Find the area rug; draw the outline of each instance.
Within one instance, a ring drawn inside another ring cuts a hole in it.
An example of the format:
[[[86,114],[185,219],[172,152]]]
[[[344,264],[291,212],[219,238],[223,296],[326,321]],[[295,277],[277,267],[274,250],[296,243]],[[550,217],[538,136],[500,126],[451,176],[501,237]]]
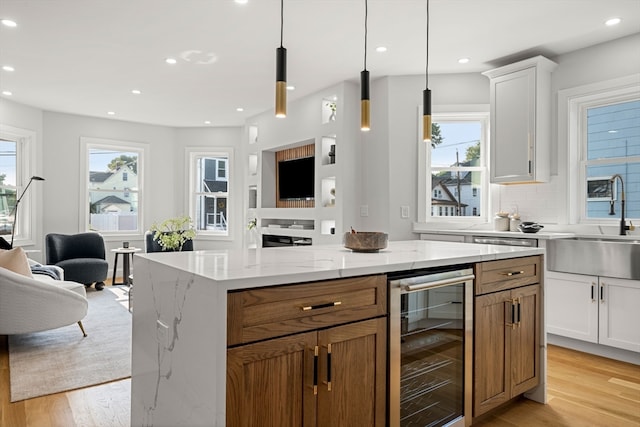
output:
[[[92,288],[87,289],[89,304],[87,316],[82,321],[88,336],[84,338],[77,324],[42,332],[9,336],[9,358],[11,397],[12,402],[95,385],[130,377],[131,373],[131,335],[132,323],[131,314],[126,307],[126,291],[117,287],[105,287],[103,291],[96,291]]]

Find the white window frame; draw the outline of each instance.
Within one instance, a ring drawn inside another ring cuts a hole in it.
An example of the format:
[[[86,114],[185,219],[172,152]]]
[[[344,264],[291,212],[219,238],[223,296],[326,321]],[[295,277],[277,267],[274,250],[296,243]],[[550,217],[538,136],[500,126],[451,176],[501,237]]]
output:
[[[233,207],[232,180],[230,177],[229,168],[234,164],[234,149],[230,147],[217,147],[209,149],[203,149],[203,147],[185,147],[186,170],[189,181],[188,187],[189,189],[187,197],[187,210],[192,219],[196,219],[196,198],[204,193],[197,192],[198,170],[198,160],[204,158],[226,157],[226,175],[224,179],[219,179],[227,182],[227,230],[224,232],[213,230],[197,230],[198,239],[211,240],[232,240],[234,223],[233,216]],[[218,174],[218,166],[216,163],[216,178]]]
[[[615,159],[595,160],[586,161],[587,140],[586,136],[587,126],[586,113],[589,108],[615,103],[620,103],[640,99],[640,74],[635,74],[630,76],[559,91],[558,98],[560,115],[558,123],[566,123],[566,129],[559,126],[559,140],[562,140],[562,134],[566,132],[569,148],[567,158],[567,173],[568,191],[571,196],[568,208],[568,223],[573,224],[613,224],[619,222],[619,217],[607,218],[587,218],[586,214],[587,200],[587,181],[586,172],[587,166],[603,163],[612,164],[616,163]],[[630,163],[640,162],[640,156],[625,158],[624,163]]]
[[[418,190],[419,194],[418,201],[418,222],[427,223],[436,223],[441,222],[466,224],[487,223],[489,219],[489,201],[491,197],[489,182],[488,158],[489,152],[489,105],[484,103],[479,105],[449,106],[438,106],[433,108],[432,119],[433,123],[445,121],[480,121],[484,130],[481,135],[480,143],[481,147],[481,165],[477,167],[464,167],[459,169],[463,171],[482,172],[481,190],[482,198],[480,205],[480,216],[431,216],[431,196],[432,192],[431,185],[431,146],[419,137],[418,142]],[[422,136],[422,105],[418,109],[418,135]],[[456,167],[446,169],[456,171]]]
[[[138,210],[137,215],[136,230],[126,231],[100,231],[100,233],[107,241],[116,240],[122,237],[138,237],[143,235],[145,231],[143,226],[144,210],[144,183],[145,167],[144,163],[149,157],[149,144],[136,142],[89,137],[80,137],[81,146],[80,153],[80,191],[81,191],[79,199],[81,202],[79,208],[79,230],[90,231],[90,213],[88,207],[90,202],[89,195],[89,174],[90,170],[89,155],[91,149],[109,149],[122,152],[134,152],[138,153],[137,171],[138,189],[137,193],[138,201]]]
[[[34,175],[35,167],[35,155],[36,133],[32,131],[6,125],[0,124],[0,135],[3,139],[16,142],[16,197],[19,197],[24,190],[30,179]],[[16,230],[14,236],[14,247],[19,246],[29,246],[35,244],[34,235],[37,220],[36,213],[42,209],[38,209],[37,201],[40,200],[37,195],[41,189],[32,187],[39,187],[33,183],[21,201],[17,214]],[[10,234],[8,240],[5,235],[6,241],[10,241]]]

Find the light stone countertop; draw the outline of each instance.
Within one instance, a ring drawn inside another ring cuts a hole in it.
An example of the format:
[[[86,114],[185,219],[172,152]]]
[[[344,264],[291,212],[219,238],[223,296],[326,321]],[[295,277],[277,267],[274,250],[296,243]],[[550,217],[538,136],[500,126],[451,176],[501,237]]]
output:
[[[338,245],[321,245],[249,249],[137,254],[136,256],[206,278],[222,285],[227,289],[235,289],[329,279],[469,263],[535,255],[545,253],[543,248],[525,248],[478,244],[410,240],[408,241],[390,241],[387,248],[376,253],[357,253]]]

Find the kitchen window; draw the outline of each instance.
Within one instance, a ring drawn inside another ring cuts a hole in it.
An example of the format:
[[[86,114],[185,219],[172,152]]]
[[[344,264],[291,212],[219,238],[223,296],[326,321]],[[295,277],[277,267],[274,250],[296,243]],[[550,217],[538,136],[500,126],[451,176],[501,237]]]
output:
[[[613,83],[604,82],[597,87],[579,88],[585,91],[575,96],[568,96],[570,116],[576,118],[576,122],[569,124],[571,145],[570,158],[576,159],[578,182],[572,185],[576,190],[578,211],[574,213],[579,222],[588,223],[618,222],[621,214],[621,198],[624,185],[626,210],[625,218],[640,219],[640,88],[631,79],[631,84],[624,84],[625,78]],[[610,178],[617,173],[622,177],[623,184],[618,180],[611,184]]]
[[[194,221],[199,236],[224,237],[229,237],[230,207],[230,175],[229,166],[231,162],[232,153],[231,149],[224,149],[213,151],[202,151],[187,148],[187,155],[189,162],[190,190],[190,215]]]
[[[421,221],[436,221],[445,217],[447,221],[466,220],[486,221],[488,206],[487,139],[489,114],[485,112],[478,113],[450,113],[433,115],[432,141],[430,145],[420,141],[419,144],[425,145],[420,156],[424,169],[425,191],[420,193],[431,197],[421,197]]]
[[[142,232],[142,218],[141,213],[143,185],[143,162],[148,149],[146,144],[81,137],[82,154],[84,161],[83,179],[84,183],[83,198],[86,202],[81,204],[81,216],[84,220],[84,230],[98,231],[104,235],[138,234]]]
[[[21,193],[25,188],[34,172],[33,167],[33,145],[35,141],[35,132],[3,125],[0,125],[0,234],[7,242],[11,241],[12,228],[15,223],[16,229],[14,235],[14,246],[28,244],[33,244],[32,239],[36,211],[37,211],[35,194],[40,191],[32,186],[21,201],[17,221],[14,212],[17,194]]]

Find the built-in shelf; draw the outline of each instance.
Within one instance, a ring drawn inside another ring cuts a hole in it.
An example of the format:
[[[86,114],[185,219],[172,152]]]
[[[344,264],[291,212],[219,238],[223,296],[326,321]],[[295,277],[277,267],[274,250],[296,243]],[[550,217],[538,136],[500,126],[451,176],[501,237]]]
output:
[[[335,234],[335,230],[336,222],[335,220],[322,220],[320,223],[320,231],[322,235],[331,235]]]
[[[321,205],[325,207],[335,207],[335,191],[336,181],[335,177],[326,177],[321,180]]]
[[[248,203],[248,207],[249,209],[253,209],[257,208],[257,186],[253,185],[249,187],[249,192],[248,197],[249,195]]]
[[[326,97],[322,99],[322,109],[321,107],[322,115],[322,122],[323,124],[335,121],[337,118],[338,111],[337,108],[338,103],[337,102],[337,96],[333,95],[335,96]]]
[[[258,165],[258,155],[257,153],[253,153],[248,155],[248,170],[250,175],[252,176],[257,175]]]
[[[250,125],[248,128],[248,140],[249,144],[253,144],[257,142],[258,142],[258,126],[254,125]]]
[[[334,164],[336,160],[336,136],[335,135],[331,136],[323,136],[321,144],[321,165],[327,165]]]

